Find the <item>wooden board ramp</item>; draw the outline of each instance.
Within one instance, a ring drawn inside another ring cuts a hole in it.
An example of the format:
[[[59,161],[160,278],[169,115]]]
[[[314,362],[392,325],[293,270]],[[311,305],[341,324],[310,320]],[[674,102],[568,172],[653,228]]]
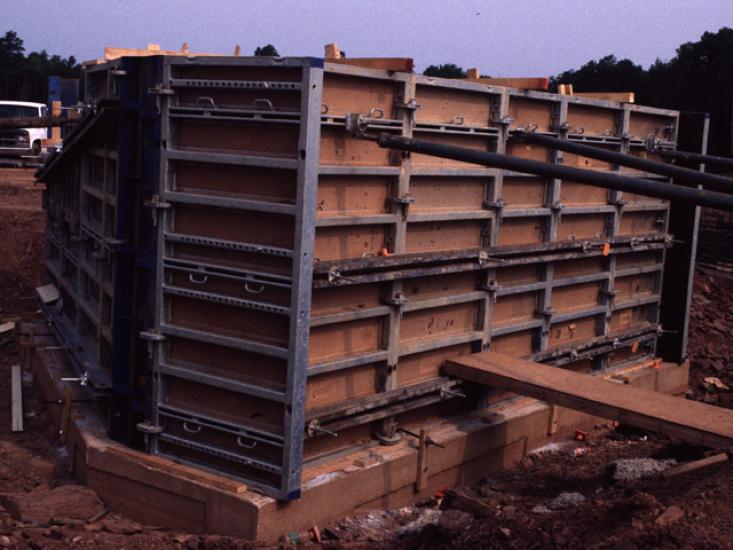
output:
[[[483,352],[449,360],[443,368],[447,374],[497,389],[504,389],[554,404],[633,425],[640,428],[669,435],[691,444],[722,448],[733,448],[733,411],[652,391],[641,389],[610,381],[604,378],[566,370],[491,352]]]

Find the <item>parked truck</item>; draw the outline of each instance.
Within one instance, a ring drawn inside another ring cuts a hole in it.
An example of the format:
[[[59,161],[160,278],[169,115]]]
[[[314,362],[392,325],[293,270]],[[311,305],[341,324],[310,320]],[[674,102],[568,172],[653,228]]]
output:
[[[47,127],[36,128],[0,129],[0,156],[7,157],[40,156],[43,149],[43,141],[47,138],[48,132]],[[41,103],[12,101],[0,101],[0,119],[13,118],[25,118],[44,117],[48,114],[46,105]]]

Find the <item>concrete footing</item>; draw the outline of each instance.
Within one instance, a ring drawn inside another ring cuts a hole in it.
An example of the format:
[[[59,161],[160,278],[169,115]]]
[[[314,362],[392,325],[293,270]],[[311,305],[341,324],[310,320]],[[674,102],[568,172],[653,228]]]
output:
[[[401,506],[432,495],[440,489],[471,482],[521,459],[526,453],[555,439],[563,438],[577,429],[586,429],[605,420],[574,411],[519,397],[508,402],[499,403],[480,413],[440,422],[429,428],[429,436],[444,447],[428,447],[426,460],[427,478],[418,483],[418,457],[417,442],[407,439],[390,448],[377,445],[306,466],[303,471],[303,490],[301,499],[284,503],[248,490],[245,483],[130,449],[107,438],[103,425],[89,403],[77,402],[64,414],[63,407],[53,407],[51,413],[55,428],[68,448],[76,477],[96,491],[110,509],[121,512],[138,521],[187,532],[219,534],[270,541],[289,531],[302,530],[336,520],[357,510]],[[73,374],[68,359],[43,324],[30,325],[41,329],[20,331],[25,367],[32,370],[35,382],[46,400],[63,400],[66,383],[59,379]],[[672,393],[683,393],[687,387],[690,365],[662,364],[645,362],[612,373],[617,382]]]

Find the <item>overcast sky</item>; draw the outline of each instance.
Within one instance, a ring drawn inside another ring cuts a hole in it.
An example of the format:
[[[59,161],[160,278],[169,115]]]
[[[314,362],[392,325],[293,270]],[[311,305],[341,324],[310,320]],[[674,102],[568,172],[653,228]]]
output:
[[[267,0],[0,0],[0,32],[13,29],[24,39],[27,51],[42,49],[81,60],[101,57],[104,46],[144,47],[149,43],[159,43],[163,49],[178,49],[186,41],[192,51],[230,54],[239,43],[243,54],[250,54],[256,46],[273,43],[282,55],[322,56],[324,44],[335,41],[349,57],[388,56],[414,58],[419,72],[430,64],[451,62],[496,76],[542,76],[555,74],[611,53],[647,66],[657,58],[669,59],[681,43],[696,40],[706,31],[716,31],[723,26],[733,26],[733,0],[347,0]]]

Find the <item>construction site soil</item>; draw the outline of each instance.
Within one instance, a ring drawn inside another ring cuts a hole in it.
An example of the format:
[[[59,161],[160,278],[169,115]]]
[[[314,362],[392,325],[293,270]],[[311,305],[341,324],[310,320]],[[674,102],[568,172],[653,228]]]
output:
[[[532,453],[511,469],[496,473],[474,485],[448,491],[399,510],[363,512],[308,532],[284,534],[283,542],[271,545],[210,535],[192,535],[139,524],[109,511],[93,492],[74,483],[68,457],[51,426],[46,411],[58,404],[42,402],[28,372],[23,374],[24,431],[11,432],[11,366],[20,362],[16,335],[11,331],[0,336],[0,547],[21,548],[278,548],[293,546],[317,548],[733,548],[733,465],[727,462],[671,478],[652,475],[638,479],[620,479],[618,467],[613,475],[613,462],[622,459],[650,459],[634,462],[638,478],[649,464],[667,466],[670,458],[683,462],[721,451],[691,448],[653,434],[644,434],[635,430],[602,426],[592,431],[583,442],[567,440]],[[38,317],[32,289],[41,281],[43,216],[41,209],[41,188],[33,184],[32,170],[0,168],[0,323]],[[733,409],[733,373],[729,367],[733,354],[733,281],[726,272],[710,269],[697,272],[690,333],[691,387],[686,397]],[[316,531],[321,542],[313,542]]]

